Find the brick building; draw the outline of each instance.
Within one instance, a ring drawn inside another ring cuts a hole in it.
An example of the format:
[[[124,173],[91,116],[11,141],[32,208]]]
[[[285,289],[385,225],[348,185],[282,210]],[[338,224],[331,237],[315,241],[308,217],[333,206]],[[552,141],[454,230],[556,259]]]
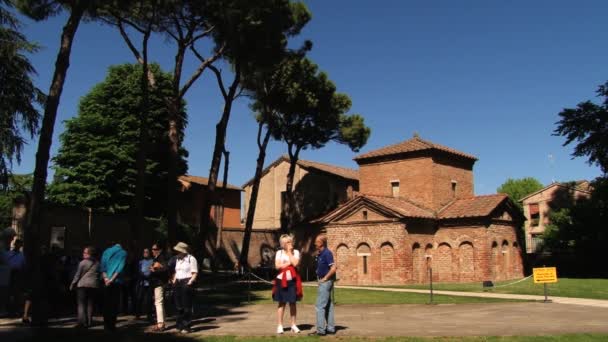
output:
[[[590,183],[585,180],[567,183],[559,183],[555,182],[521,199],[526,220],[524,225],[527,253],[536,253],[540,251],[542,247],[542,235],[545,231],[546,227],[549,223],[549,211],[572,207],[578,200],[585,199],[589,199],[591,195]]]
[[[416,135],[411,139],[354,157],[360,168],[359,175],[360,194],[314,222],[322,225],[327,232],[330,249],[335,252],[338,265],[338,276],[342,284],[390,284],[427,282],[429,274],[428,269],[432,268],[433,280],[443,282],[462,282],[511,279],[523,276],[522,255],[516,232],[518,224],[524,219],[519,209],[504,195],[475,196],[473,189],[473,165],[477,159],[473,156],[422,139]]]
[[[293,187],[294,203],[294,218],[296,242],[298,248],[303,254],[300,269],[312,270],[311,246],[314,238],[319,232],[319,226],[309,224],[310,220],[336,208],[340,204],[352,198],[359,186],[358,177],[358,171],[347,168],[306,160],[298,160],[295,170]],[[284,155],[272,162],[263,170],[254,217],[249,257],[250,266],[267,265],[273,265],[274,253],[279,244],[278,240],[283,212],[287,178],[290,162],[288,157]],[[243,185],[245,202],[244,213],[247,213],[253,184],[253,178]],[[236,247],[240,251],[241,245],[240,240]]]

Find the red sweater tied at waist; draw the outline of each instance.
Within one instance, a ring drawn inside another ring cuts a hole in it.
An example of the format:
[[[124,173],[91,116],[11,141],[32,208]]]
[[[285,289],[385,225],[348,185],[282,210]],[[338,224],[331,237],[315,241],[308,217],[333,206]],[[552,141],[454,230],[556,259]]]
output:
[[[298,300],[303,299],[303,292],[301,278],[296,269],[292,264],[288,266],[280,269],[279,272],[281,275],[281,279],[275,278],[273,282],[272,295],[273,295],[277,292],[278,280],[280,280],[280,284],[281,288],[287,288],[288,286],[287,273],[290,272],[292,279],[295,279],[296,283],[296,296]]]

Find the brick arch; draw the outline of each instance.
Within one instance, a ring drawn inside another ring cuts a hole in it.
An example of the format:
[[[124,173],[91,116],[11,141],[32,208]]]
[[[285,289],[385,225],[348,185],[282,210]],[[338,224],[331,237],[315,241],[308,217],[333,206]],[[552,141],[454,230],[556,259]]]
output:
[[[420,283],[424,281],[426,272],[426,266],[425,254],[420,244],[416,242],[412,247],[412,281],[416,283]]]
[[[470,241],[465,241],[460,244],[458,249],[459,265],[459,282],[471,282],[475,280],[475,251],[474,246]]]
[[[350,255],[351,254],[348,246],[344,243],[340,243],[335,250],[336,250],[337,277],[337,278],[352,281],[352,272],[350,267],[348,267],[349,263]]]
[[[465,235],[458,236],[457,238],[453,240],[453,246],[459,246],[465,242],[472,243],[471,241],[474,241],[474,239],[468,235],[465,234]]]
[[[498,268],[499,252],[498,247],[498,243],[494,240],[491,245],[490,264],[490,273],[492,280],[497,280],[498,275],[499,273]]]
[[[397,263],[395,259],[395,251],[393,245],[389,242],[384,242],[380,248],[380,254],[381,276],[382,283],[395,284],[399,282],[399,277],[400,271],[396,269]]]
[[[391,237],[382,237],[382,239],[381,240],[377,242],[376,246],[377,248],[381,248],[384,244],[389,243],[393,246],[394,249],[399,249],[400,247],[398,241]]]
[[[436,276],[437,281],[446,282],[453,281],[452,266],[453,268],[452,248],[450,244],[446,242],[440,243],[434,256],[433,255],[433,260],[434,268],[433,266],[434,280]]]
[[[368,285],[372,283],[372,250],[369,244],[365,242],[362,242],[358,244],[356,251],[357,265],[357,272],[358,284]]]

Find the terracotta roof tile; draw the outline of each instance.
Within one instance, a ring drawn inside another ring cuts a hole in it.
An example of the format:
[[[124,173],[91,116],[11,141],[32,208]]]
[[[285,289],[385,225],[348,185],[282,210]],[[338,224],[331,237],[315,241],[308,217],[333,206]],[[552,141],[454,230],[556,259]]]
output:
[[[428,218],[435,218],[435,215],[433,211],[425,208],[408,200],[403,198],[387,197],[382,196],[360,195],[371,200],[392,210],[397,212],[405,217]]]
[[[312,168],[316,169],[336,175],[344,178],[359,181],[359,172],[353,169],[326,164],[312,161],[304,160],[299,160],[298,165],[305,168]]]
[[[470,198],[456,200],[440,210],[438,218],[443,219],[475,217],[482,217],[490,215],[493,210],[503,201],[507,199],[507,195],[501,194],[478,196]]]
[[[451,148],[424,140],[417,136],[412,137],[414,138],[395,144],[391,145],[375,150],[359,155],[354,158],[355,161],[376,157],[386,156],[403,153],[427,150],[437,150],[442,151],[473,160],[478,160],[475,156],[461,152]]]
[[[184,183],[193,183],[198,184],[203,186],[207,186],[208,184],[208,178],[196,176],[188,175],[183,175],[178,178],[178,179],[188,189],[189,185]],[[228,183],[227,188],[233,190],[237,190],[242,191],[242,188],[239,187],[234,185],[229,184]],[[223,187],[223,182],[218,181],[216,186],[217,190]]]

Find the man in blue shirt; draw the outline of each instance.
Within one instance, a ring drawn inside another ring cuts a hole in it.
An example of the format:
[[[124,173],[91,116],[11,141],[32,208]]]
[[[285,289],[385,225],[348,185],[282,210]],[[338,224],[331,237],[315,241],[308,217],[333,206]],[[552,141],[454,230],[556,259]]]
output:
[[[332,253],[327,247],[327,236],[321,233],[315,240],[315,246],[318,252],[316,273],[318,278],[318,290],[317,299],[315,307],[316,311],[316,331],[309,335],[314,335],[323,336],[327,334],[335,334],[334,309],[334,304],[331,299],[331,294],[334,284],[334,276],[337,270]]]
[[[120,299],[120,286],[123,282],[122,275],[125,265],[127,254],[126,252],[118,242],[104,251],[101,260],[100,269],[104,286],[104,330],[114,331],[116,323],[118,310]]]

